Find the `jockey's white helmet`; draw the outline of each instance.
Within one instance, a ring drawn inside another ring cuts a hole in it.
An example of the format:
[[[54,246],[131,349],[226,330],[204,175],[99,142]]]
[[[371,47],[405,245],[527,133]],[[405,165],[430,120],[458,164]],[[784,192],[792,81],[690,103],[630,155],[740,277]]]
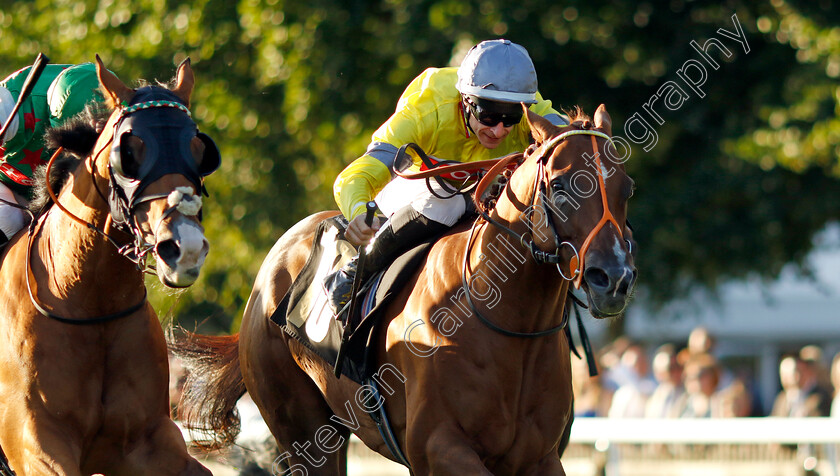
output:
[[[536,73],[532,60],[524,47],[505,39],[484,41],[471,48],[459,67],[456,88],[462,94],[495,101],[532,104],[536,103],[537,81]]]

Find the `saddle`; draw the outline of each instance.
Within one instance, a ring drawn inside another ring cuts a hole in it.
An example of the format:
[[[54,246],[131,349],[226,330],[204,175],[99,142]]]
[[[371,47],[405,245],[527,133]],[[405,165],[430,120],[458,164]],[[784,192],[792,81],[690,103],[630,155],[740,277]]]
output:
[[[333,315],[322,282],[327,275],[340,268],[357,254],[357,249],[343,237],[348,223],[344,217],[340,215],[322,222],[317,229],[310,254],[304,266],[271,316],[271,321],[312,351],[330,365],[334,365],[344,338],[344,360],[341,370],[341,374],[362,385],[375,372],[372,340],[380,320],[379,314],[423,262],[431,246],[440,236],[434,237],[418,244],[393,261],[387,268],[373,275],[361,288],[360,293],[354,301],[355,312],[349,313],[348,307],[338,319]],[[348,313],[359,317],[351,322],[346,322]]]

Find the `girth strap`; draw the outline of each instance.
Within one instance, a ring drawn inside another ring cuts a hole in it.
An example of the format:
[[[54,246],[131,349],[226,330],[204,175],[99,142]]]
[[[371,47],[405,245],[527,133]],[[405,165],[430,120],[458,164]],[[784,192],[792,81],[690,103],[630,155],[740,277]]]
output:
[[[368,412],[369,415],[375,423],[388,449],[398,462],[411,470],[411,467],[407,459],[401,450],[395,434],[387,416],[383,398],[383,402],[376,410]],[[375,380],[368,377],[365,387],[374,401],[378,401],[382,398]]]

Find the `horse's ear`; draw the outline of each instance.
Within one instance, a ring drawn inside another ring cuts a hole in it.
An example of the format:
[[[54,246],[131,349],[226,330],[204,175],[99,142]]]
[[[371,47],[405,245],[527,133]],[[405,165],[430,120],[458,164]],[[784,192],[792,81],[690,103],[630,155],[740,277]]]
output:
[[[191,94],[194,86],[195,80],[193,72],[191,68],[191,61],[188,56],[178,67],[176,75],[176,84],[172,92],[186,102],[187,106],[189,106]]]
[[[601,104],[597,109],[594,116],[595,127],[604,130],[607,135],[612,136],[611,129],[611,118],[604,104]]]
[[[99,55],[96,53],[96,69],[101,88],[106,96],[112,103],[115,106],[120,104],[127,103],[133,98],[135,91],[127,86],[118,78],[105,67]]]
[[[549,139],[552,135],[556,127],[543,117],[527,109],[523,103],[523,108],[525,108],[527,119],[532,135],[537,143],[542,143]]]

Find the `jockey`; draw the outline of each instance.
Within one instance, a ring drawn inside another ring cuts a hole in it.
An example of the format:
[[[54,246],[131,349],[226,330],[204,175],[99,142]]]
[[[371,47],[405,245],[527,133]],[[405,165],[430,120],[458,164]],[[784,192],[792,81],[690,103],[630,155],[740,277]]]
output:
[[[354,246],[366,243],[375,235],[375,239],[368,251],[361,277],[366,277],[380,269],[412,246],[451,227],[465,214],[470,198],[465,195],[448,196],[435,181],[429,181],[435,193],[429,190],[425,180],[412,180],[395,176],[393,166],[398,147],[408,143],[415,143],[431,156],[463,162],[486,160],[525,150],[531,142],[529,124],[524,121],[522,103],[528,104],[531,111],[544,117],[556,125],[569,123],[537,91],[537,78],[534,66],[525,48],[508,40],[500,39],[481,42],[470,50],[459,67],[427,69],[410,83],[398,101],[395,113],[375,132],[365,154],[354,161],[339,174],[334,185],[334,195],[340,210],[349,221],[345,236]],[[349,301],[357,263],[354,259],[323,281],[336,316]],[[389,218],[383,226],[376,222],[371,227],[364,223],[365,204],[375,197],[381,211]]]
[[[25,204],[29,200],[34,183],[32,179],[35,171],[38,167],[48,162],[53,151],[47,150],[44,143],[44,135],[47,128],[59,126],[83,110],[90,101],[103,101],[95,66],[91,63],[76,65],[48,64],[35,84],[31,94],[25,99],[6,132],[0,148],[0,231],[0,246],[4,245],[15,233],[25,226],[28,218],[23,211],[5,202]],[[13,110],[30,67],[26,67],[10,75],[0,83],[0,124],[5,124]]]

